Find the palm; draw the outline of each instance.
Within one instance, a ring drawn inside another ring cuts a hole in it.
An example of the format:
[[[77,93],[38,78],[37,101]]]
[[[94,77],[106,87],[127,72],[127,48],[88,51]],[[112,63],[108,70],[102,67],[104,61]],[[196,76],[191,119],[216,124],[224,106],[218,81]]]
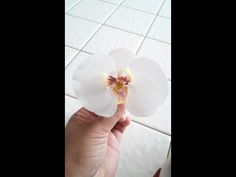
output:
[[[117,111],[112,117],[108,118],[101,117],[83,108],[75,113],[67,124],[65,134],[66,144],[65,148],[66,158],[67,176],[91,176],[102,177],[107,176],[114,177],[117,169],[119,154],[119,146],[121,139],[122,134],[130,122],[129,118],[123,116],[125,109],[123,105],[118,105]]]
[[[106,176],[115,176],[116,171],[118,163],[119,157],[119,148],[122,134],[125,128],[129,123],[129,120],[122,122],[118,122],[111,131],[108,137],[107,142],[106,152],[104,161],[101,167],[102,168],[101,171],[103,171],[105,177]]]

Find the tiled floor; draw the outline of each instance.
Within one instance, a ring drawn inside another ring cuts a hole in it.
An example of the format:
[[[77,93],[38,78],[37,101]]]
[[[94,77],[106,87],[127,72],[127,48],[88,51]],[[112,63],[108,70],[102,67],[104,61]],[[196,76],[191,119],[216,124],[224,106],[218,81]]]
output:
[[[65,0],[65,56],[65,105],[66,113],[65,117],[66,123],[72,114],[82,106],[76,98],[72,86],[71,80],[73,73],[81,61],[85,58],[98,52],[103,52],[107,53],[114,48],[122,47],[130,49],[133,53],[142,56],[146,56],[155,60],[161,65],[169,80],[170,91],[167,99],[154,115],[143,118],[133,116],[128,113],[131,117],[132,123],[125,133],[121,146],[121,155],[117,175],[116,177],[152,177],[157,169],[161,167],[167,156],[170,152],[171,130],[171,0]]]

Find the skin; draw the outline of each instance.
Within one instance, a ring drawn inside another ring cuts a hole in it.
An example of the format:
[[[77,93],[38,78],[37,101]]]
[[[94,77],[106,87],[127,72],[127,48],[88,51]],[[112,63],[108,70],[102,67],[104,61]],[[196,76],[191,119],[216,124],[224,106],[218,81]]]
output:
[[[119,146],[121,141],[122,135],[126,128],[131,122],[130,118],[126,117],[125,112],[125,106],[122,104],[118,105],[116,113],[112,117],[106,118],[99,116],[94,113],[89,111],[84,108],[81,109],[74,114],[69,121],[65,129],[65,177],[114,177],[116,173],[119,157]]]

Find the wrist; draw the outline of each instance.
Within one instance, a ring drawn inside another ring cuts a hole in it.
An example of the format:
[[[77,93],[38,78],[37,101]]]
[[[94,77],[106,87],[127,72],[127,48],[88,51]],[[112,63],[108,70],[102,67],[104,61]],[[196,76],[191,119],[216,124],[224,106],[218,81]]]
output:
[[[66,164],[65,167],[65,177],[104,177],[103,172],[99,169],[97,172],[93,169],[90,170],[86,168],[84,168],[79,165],[70,164]]]

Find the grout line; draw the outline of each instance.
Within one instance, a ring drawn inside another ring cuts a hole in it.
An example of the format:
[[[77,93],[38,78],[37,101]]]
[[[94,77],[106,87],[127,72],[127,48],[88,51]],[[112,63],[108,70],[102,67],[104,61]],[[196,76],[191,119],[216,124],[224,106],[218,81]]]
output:
[[[94,20],[89,19],[82,17],[77,16],[67,13],[66,14],[66,15],[80,19],[84,20],[98,24],[102,25],[103,24]]]
[[[80,53],[80,49],[79,51],[70,61],[66,66],[65,69],[66,70],[68,66],[72,63],[79,54]]]
[[[79,49],[74,47],[67,44],[65,44],[65,46],[76,50],[79,51],[81,50]]]
[[[130,31],[114,26],[110,26],[112,25],[106,24],[104,22],[104,24],[93,20],[82,17],[76,16],[69,14],[65,14],[69,16],[70,16],[84,20],[92,22],[105,26],[120,30],[126,32],[141,36],[142,37],[144,37],[144,35],[140,34]]]
[[[69,45],[65,44],[66,47],[71,48],[77,50],[77,52],[83,52],[91,55],[95,55],[93,53],[85,51],[85,50],[78,49]]]
[[[114,13],[120,6],[125,0],[123,0],[121,4],[114,9],[112,13],[111,11],[111,13],[103,23],[101,24],[100,25],[98,28],[91,36],[85,43],[81,48],[80,50],[84,51],[83,50],[84,48],[88,43],[102,27],[105,23]],[[69,63],[72,63],[79,53],[77,53],[71,60],[68,64],[65,69],[71,64]]]
[[[65,45],[66,47],[76,50],[76,54],[73,56],[75,57],[73,57],[69,60],[67,64],[65,64],[65,71],[67,67],[71,62],[71,60],[75,59],[73,58],[76,57],[80,52],[80,50],[76,48],[72,47],[68,45]]]
[[[81,49],[82,51],[84,48],[93,37],[102,27],[114,13],[120,6],[125,0],[123,0],[120,5],[117,6],[109,16],[108,16],[106,20],[104,20],[104,21],[101,25],[97,30],[90,38],[83,46]]]
[[[142,12],[153,15],[156,15],[156,13],[149,12],[141,9],[133,8],[135,7],[130,7],[125,5],[121,5],[121,7],[122,7],[134,10]],[[103,0],[98,0],[109,4],[115,5],[119,5],[120,4],[115,4],[115,3]]]
[[[139,122],[135,120],[132,120],[132,121],[145,127],[153,130],[166,135],[169,136],[171,136],[171,134],[164,132],[160,130],[156,129],[152,127]]]
[[[159,42],[160,42],[171,45],[171,43],[170,42],[166,42],[158,39],[147,36],[146,37],[146,38],[158,41]]]
[[[66,69],[75,59],[79,54],[81,52],[78,52],[70,61],[65,68]],[[91,38],[91,36],[86,43],[85,41],[85,43],[81,49],[78,49],[76,50],[83,51],[84,46],[86,45]],[[95,33],[91,35],[93,37],[96,33],[101,27],[103,25],[100,25],[100,27],[98,27],[97,31],[93,32]],[[90,53],[88,52],[86,51],[86,53]],[[76,48],[75,47],[75,49],[76,49]]]
[[[145,35],[140,34],[130,31],[117,27],[106,24],[102,25],[105,26],[116,29],[122,31],[133,34],[137,35],[141,37],[145,37]],[[146,38],[148,38],[156,41],[170,45],[172,44],[168,42],[167,42],[154,38],[146,36]]]
[[[95,55],[93,53],[85,51],[86,50],[79,50],[82,52],[86,53],[90,55]]]
[[[159,14],[160,12],[159,10],[158,15],[158,16],[171,20],[171,17],[169,17],[163,16]],[[170,8],[171,8],[171,7],[170,6]]]
[[[84,20],[95,23],[101,25],[116,29],[120,30],[121,31],[127,32],[133,34],[143,37],[144,37],[146,36],[141,34],[140,34],[130,31],[114,26],[112,26],[108,24],[103,24],[99,22],[92,20],[82,17],[80,17],[65,13],[67,14],[65,15],[71,16],[75,18],[81,19]],[[147,36],[145,37],[147,38],[160,42],[171,45],[171,43],[167,42],[154,38]],[[77,50],[79,50],[78,48]]]
[[[164,16],[158,14],[159,17],[165,18],[169,20],[171,20],[171,18]]]
[[[171,147],[171,142],[170,140],[170,145],[169,146],[167,155],[166,160],[168,158],[170,153]]]
[[[154,15],[155,17],[156,13],[153,13],[139,9],[127,6],[124,5],[120,6],[126,8],[130,9],[141,12],[152,15]]]
[[[157,14],[155,13],[150,12],[143,10],[131,7],[124,5],[122,5],[123,2],[119,3],[121,4],[117,4],[107,1],[103,0],[98,0],[98,1],[109,4],[119,6],[130,9],[142,12],[148,14],[153,15],[157,15],[160,17],[165,18],[171,20],[171,18],[169,17],[164,16],[160,15],[159,15],[160,9],[159,9]],[[68,16],[69,15],[68,12],[80,2],[83,0],[81,0],[74,5],[68,10],[65,12]],[[162,5],[161,6],[162,8]]]
[[[66,15],[71,16],[75,18],[77,18],[89,21],[101,25],[98,28],[85,43],[81,48],[82,49],[78,49],[71,46],[67,45],[66,46],[70,47],[83,52],[93,55],[91,52],[88,52],[83,50],[84,48],[93,37],[102,27],[103,26],[105,26],[116,29],[133,34],[143,37],[144,37],[139,46],[135,54],[137,55],[142,45],[146,38],[147,38],[164,43],[169,45],[172,43],[165,42],[154,38],[148,37],[147,36],[154,22],[157,17],[159,12],[163,5],[165,1],[165,0],[163,2],[160,7],[151,24],[147,32],[146,31],[146,35],[143,35],[129,31],[116,27],[105,24],[108,20],[121,5],[122,7],[122,5],[125,0],[123,0],[114,10],[107,18],[103,23],[100,23],[93,20],[87,19],[80,17],[76,16],[66,13]],[[75,59],[80,52],[78,52],[70,61],[66,66],[65,69],[69,66],[71,62]],[[83,0],[80,0],[77,4],[82,1]],[[167,79],[170,80],[171,82],[171,79]],[[75,6],[74,4],[73,8]]]
[[[117,27],[109,25],[110,24],[105,24],[102,26],[105,26],[116,29],[122,31],[137,35],[141,37],[145,37],[145,35],[140,34],[130,31]],[[171,45],[171,43],[167,42],[154,38],[146,36],[146,38],[148,38],[159,42]]]
[[[69,94],[65,93],[65,95],[71,98],[78,100],[77,98]]]
[[[110,24],[104,24],[103,26],[111,27],[112,28],[122,31],[126,32],[137,35],[141,37],[144,37],[144,35],[140,34],[130,31],[117,27],[109,25]]]
[[[90,55],[94,55],[94,54],[86,51],[77,49],[73,47],[67,45],[65,46],[73,49],[76,49],[78,51],[74,57],[72,57],[72,59],[66,64],[65,69],[66,70],[68,66],[73,62],[71,61],[74,61],[77,56],[82,52],[86,53]]]
[[[65,13],[67,13],[69,11],[82,1],[83,0],[80,0],[73,5],[73,6],[68,9],[67,9]]]
[[[67,68],[75,59],[80,53],[82,50],[74,48],[75,49],[80,51],[68,62],[68,63],[65,68],[66,71]],[[71,46],[68,46],[66,47],[70,47]],[[71,47],[71,48],[72,48],[73,47]]]
[[[131,7],[124,5],[120,6],[123,7],[134,10],[138,11],[152,15],[156,15],[158,14],[154,13],[143,10]]]
[[[115,3],[104,0],[97,0],[99,1],[110,4],[118,6],[122,3],[122,0],[119,4],[115,4]]]
[[[166,0],[164,0],[161,5],[159,9],[152,22],[145,36],[142,41],[135,54],[137,55],[137,53],[138,53],[140,49],[143,44],[143,43],[145,40],[149,32],[157,17],[159,12],[163,5],[165,1]]]

